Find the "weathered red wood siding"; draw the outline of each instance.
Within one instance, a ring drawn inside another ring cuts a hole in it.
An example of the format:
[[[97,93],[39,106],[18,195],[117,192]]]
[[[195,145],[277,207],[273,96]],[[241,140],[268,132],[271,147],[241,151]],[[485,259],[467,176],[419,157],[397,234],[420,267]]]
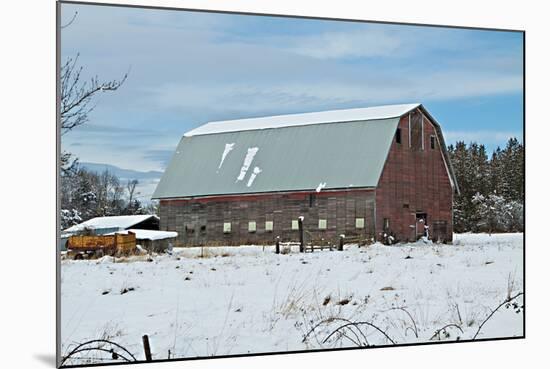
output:
[[[452,241],[452,206],[453,192],[435,129],[427,117],[423,117],[423,134],[424,148],[414,146],[414,138],[418,136],[413,128],[409,136],[409,117],[405,114],[398,123],[401,130],[401,145],[394,139],[380,179],[376,191],[376,232],[379,240],[383,232],[384,218],[389,218],[390,229],[400,241],[412,240],[416,237],[411,227],[416,221],[416,213],[427,213],[427,222],[431,231],[435,221],[447,221],[447,227],[443,241],[447,242]],[[430,149],[430,135],[436,136],[435,149]],[[409,148],[409,141],[412,136],[413,145]]]
[[[304,227],[306,241],[337,243],[340,234],[345,234],[348,239],[355,237],[362,240],[374,238],[374,189],[348,189],[350,190],[312,192],[274,193],[240,196],[221,196],[192,199],[160,200],[160,230],[178,231],[177,246],[209,245],[274,244],[276,236],[280,236],[282,241],[298,241],[299,232],[291,229],[292,220],[297,220],[299,216],[304,216]],[[365,229],[356,229],[355,218],[365,218]],[[327,230],[319,230],[319,219],[327,219]],[[223,233],[223,222],[231,222],[231,233]],[[252,233],[248,231],[248,221],[255,221],[257,230]],[[273,221],[273,231],[265,231],[265,221]],[[314,197],[310,202],[310,195]]]

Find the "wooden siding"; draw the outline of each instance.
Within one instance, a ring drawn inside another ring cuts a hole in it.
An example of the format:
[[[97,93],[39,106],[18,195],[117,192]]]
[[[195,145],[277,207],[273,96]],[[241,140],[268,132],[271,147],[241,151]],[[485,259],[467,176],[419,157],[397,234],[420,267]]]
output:
[[[77,235],[68,237],[67,249],[75,251],[93,251],[102,250],[106,253],[114,254],[115,252],[120,253],[128,253],[136,249],[136,235],[130,231],[128,234],[102,235]]]
[[[416,213],[426,213],[428,226],[432,232],[436,221],[435,232],[445,230],[444,235],[439,237],[446,242],[452,241],[452,204],[453,192],[437,137],[434,150],[430,148],[430,136],[436,136],[435,129],[429,120],[419,112],[415,112],[411,117],[411,129],[415,130],[409,133],[409,116],[405,115],[401,119],[399,125],[401,129],[401,144],[392,143],[376,192],[376,233],[380,240],[382,234],[384,218],[389,219],[390,229],[396,235],[398,240],[415,240],[416,236],[412,226],[416,226]],[[442,227],[443,222],[447,222],[447,227]],[[424,121],[418,122],[417,117]]]
[[[297,220],[299,216],[304,216],[305,241],[336,243],[340,234],[345,234],[347,238],[369,239],[374,237],[374,189],[353,189],[352,190],[312,192],[274,193],[257,195],[210,197],[187,200],[160,200],[160,230],[178,231],[177,246],[258,244],[274,244],[276,236],[280,236],[282,242],[291,241],[298,241],[298,230],[291,230],[292,220]],[[356,218],[365,218],[365,229],[357,229],[355,225]],[[319,219],[327,219],[327,230],[319,230]],[[248,221],[256,221],[256,232],[248,232]],[[265,231],[265,221],[273,221],[273,232]],[[223,233],[223,222],[231,222],[231,232]]]

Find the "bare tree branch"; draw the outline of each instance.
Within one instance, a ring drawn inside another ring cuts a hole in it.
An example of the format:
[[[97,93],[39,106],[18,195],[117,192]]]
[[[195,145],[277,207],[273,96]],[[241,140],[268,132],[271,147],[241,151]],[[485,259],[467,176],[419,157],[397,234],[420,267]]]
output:
[[[386,309],[386,313],[388,311],[396,310],[405,312],[407,316],[408,316],[412,323],[412,327],[408,327],[409,330],[410,328],[417,339],[418,337],[418,329],[416,323],[414,319],[408,310],[403,306],[396,306],[398,307],[393,307],[387,310]]]
[[[471,340],[475,340],[482,328],[497,311],[503,306],[509,303],[524,294],[523,292],[520,292],[512,296],[509,296],[501,303],[494,309],[491,312],[486,318],[479,326],[477,331]]]
[[[63,29],[69,26],[73,23],[76,18],[78,14],[78,10],[77,12],[76,10],[72,18],[69,22],[64,25],[60,26],[61,29]]]
[[[124,84],[127,78],[129,71],[124,74],[122,78],[118,80],[102,81],[96,76],[92,77],[89,81],[82,81],[83,66],[78,66],[79,53],[75,58],[68,58],[65,63],[61,66],[61,94],[60,98],[61,102],[60,110],[61,120],[61,134],[63,135],[75,128],[87,122],[89,113],[96,107],[92,103],[94,97],[100,92],[115,91]]]
[[[377,326],[370,322],[366,321],[361,321],[357,322],[353,322],[344,324],[337,328],[324,339],[323,342],[324,344],[332,336],[338,332],[342,329],[350,326],[354,326],[358,328],[361,325],[366,325],[376,329],[378,331],[385,336],[387,340],[391,342],[392,344],[396,344],[396,342],[388,336],[388,334]]]
[[[453,327],[458,329],[462,333],[464,333],[462,329],[459,325],[452,323],[450,323],[441,328],[436,330],[430,339],[431,340],[435,339],[436,338],[441,339],[440,334],[440,333],[444,331],[448,328]]]

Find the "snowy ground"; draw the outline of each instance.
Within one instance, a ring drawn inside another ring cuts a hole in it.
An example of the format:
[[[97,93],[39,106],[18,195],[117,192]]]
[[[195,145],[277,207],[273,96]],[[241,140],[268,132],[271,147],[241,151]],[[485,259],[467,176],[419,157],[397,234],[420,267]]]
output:
[[[77,343],[103,337],[124,345],[139,359],[144,359],[141,336],[148,333],[154,359],[167,359],[169,349],[172,357],[189,357],[299,350],[362,345],[382,345],[439,340],[472,339],[485,318],[511,293],[523,292],[523,234],[487,235],[455,234],[455,245],[409,244],[394,246],[373,245],[361,248],[350,246],[342,252],[328,250],[302,254],[295,251],[285,255],[275,255],[272,247],[255,246],[179,249],[172,255],[155,255],[148,261],[143,256],[129,260],[114,260],[108,257],[98,260],[62,261],[61,309],[62,354]],[[482,328],[477,338],[521,336],[523,332],[523,310],[502,306]],[[348,321],[369,323],[336,330]],[[435,331],[449,324],[453,324],[434,336]],[[523,302],[521,295],[517,300],[521,306]]]

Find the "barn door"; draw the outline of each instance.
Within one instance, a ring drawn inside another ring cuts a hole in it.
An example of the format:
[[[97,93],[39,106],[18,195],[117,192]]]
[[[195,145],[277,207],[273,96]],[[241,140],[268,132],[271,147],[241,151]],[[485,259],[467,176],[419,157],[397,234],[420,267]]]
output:
[[[416,240],[420,239],[425,233],[425,227],[427,224],[427,214],[425,213],[416,213]]]
[[[434,221],[433,224],[433,228],[431,231],[433,240],[438,243],[445,242],[447,237],[447,221],[440,220],[438,221]]]

